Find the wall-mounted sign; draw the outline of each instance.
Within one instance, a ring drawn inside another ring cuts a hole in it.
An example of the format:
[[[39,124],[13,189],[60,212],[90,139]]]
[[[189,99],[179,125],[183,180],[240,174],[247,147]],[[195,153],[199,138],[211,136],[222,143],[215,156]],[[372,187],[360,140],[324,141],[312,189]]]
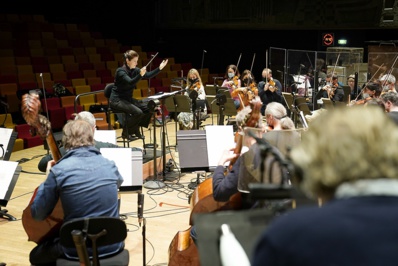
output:
[[[333,46],[334,44],[334,34],[332,33],[326,33],[322,34],[322,45],[325,46]]]

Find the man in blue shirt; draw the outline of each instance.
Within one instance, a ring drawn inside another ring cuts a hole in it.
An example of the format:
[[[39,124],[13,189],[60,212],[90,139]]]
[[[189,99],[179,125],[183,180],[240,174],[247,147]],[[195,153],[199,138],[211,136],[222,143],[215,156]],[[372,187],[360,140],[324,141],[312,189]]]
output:
[[[98,149],[94,148],[94,142],[92,126],[86,121],[79,119],[78,120],[70,121],[63,127],[63,136],[62,140],[66,153],[57,163],[53,160],[49,161],[47,165],[47,179],[39,186],[31,207],[31,211],[32,217],[36,220],[45,220],[53,211],[58,201],[61,201],[64,215],[63,220],[65,222],[78,218],[102,216],[115,217],[119,217],[118,204],[118,189],[123,182],[123,178],[120,174],[117,167],[114,162],[102,156]],[[65,249],[59,242],[59,236],[44,241],[38,244],[30,253],[30,262],[34,265],[47,265],[56,262],[57,258],[65,256],[77,258],[76,249]],[[116,253],[124,247],[124,241],[116,244],[103,247],[99,250],[100,256],[110,255]]]

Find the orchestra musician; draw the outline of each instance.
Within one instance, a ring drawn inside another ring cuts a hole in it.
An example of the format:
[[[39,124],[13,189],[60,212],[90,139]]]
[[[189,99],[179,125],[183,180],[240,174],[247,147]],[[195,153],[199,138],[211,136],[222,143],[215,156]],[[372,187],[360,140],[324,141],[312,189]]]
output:
[[[328,98],[332,100],[334,102],[339,101],[337,102],[342,102],[344,99],[344,91],[338,80],[338,76],[334,74],[328,73],[326,79],[326,85],[322,87],[322,91],[321,96],[323,98]]]
[[[379,83],[372,82],[368,82],[365,86],[362,91],[362,99],[360,100],[352,100],[349,105],[351,106],[355,105],[359,105],[364,104],[371,99],[375,98],[379,98],[381,94],[381,87]]]
[[[187,78],[187,83],[184,94],[185,96],[190,97],[191,93],[197,93],[196,100],[206,100],[206,95],[203,84],[201,78],[197,69],[192,68],[188,71]],[[192,129],[194,124],[193,122],[194,116],[197,113],[193,114],[191,110],[191,112],[182,112],[178,114],[177,119],[179,124],[180,130],[188,130]],[[199,113],[199,118],[207,114],[207,108],[205,104],[202,111],[202,108]],[[192,97],[191,100],[192,102]]]
[[[62,140],[66,153],[59,161],[49,160],[47,167],[47,176],[44,182],[39,186],[31,207],[31,213],[34,220],[45,220],[53,211],[60,199],[64,215],[63,223],[76,218],[106,216],[119,218],[118,188],[122,185],[123,180],[114,161],[109,160],[102,156],[98,149],[94,145],[94,133],[92,125],[82,119],[68,121],[64,127]],[[31,250],[29,260],[32,265],[55,265],[56,260],[60,257],[66,256],[78,259],[76,248],[65,248],[60,244],[59,236],[55,235],[39,243]],[[105,246],[100,249],[100,257],[117,253],[124,248],[124,241],[114,244]]]
[[[238,110],[240,110],[249,105],[250,101],[254,99],[255,96],[258,96],[258,90],[256,82],[252,73],[250,70],[247,69],[242,72],[241,79],[242,87],[237,88],[233,90],[231,95],[234,99],[234,97],[239,97],[240,102],[240,106]]]
[[[393,91],[397,92],[395,87],[396,79],[392,74],[386,74],[382,76],[379,81],[381,86],[382,86],[382,93],[384,93],[388,91]]]
[[[356,97],[361,94],[360,93],[361,89],[360,86],[357,86],[355,89],[355,75],[350,75],[347,80],[347,84],[350,88],[350,98],[351,100],[356,99],[361,99]]]
[[[227,66],[225,74],[223,83],[222,83],[221,87],[227,87],[231,95],[232,96],[233,91],[236,89],[241,87],[241,84],[240,73],[236,65],[231,64]],[[240,105],[241,105],[240,100],[238,96],[236,96],[231,98],[233,98],[236,109],[239,109]]]
[[[263,104],[261,110],[261,112],[264,116],[264,112],[268,103],[272,102],[276,102],[283,103],[282,90],[282,85],[279,80],[273,78],[272,75],[272,70],[268,68],[264,68],[262,72],[262,75],[263,79],[258,85],[259,96]]]
[[[380,97],[384,104],[385,110],[386,111],[388,116],[398,125],[398,93],[393,91],[389,91],[381,95],[381,97]]]
[[[139,55],[135,50],[128,50],[123,55],[123,60],[122,58],[123,65],[115,70],[115,85],[112,90],[109,101],[112,109],[123,111],[128,116],[127,123],[127,132],[125,132],[125,127],[123,127],[122,137],[125,139],[134,140],[131,134],[134,134],[136,138],[143,138],[143,137],[139,129],[140,125],[148,125],[152,116],[148,108],[147,103],[132,97],[134,89],[137,89],[136,86],[139,81],[144,78],[151,78],[157,75],[168,63],[168,59],[163,60],[158,67],[147,73],[146,66],[139,68],[137,67]]]
[[[212,184],[213,188],[213,196],[216,201],[224,202],[229,200],[232,195],[238,193],[238,177],[240,165],[241,165],[240,152],[244,152],[247,150],[240,151],[237,153],[233,152],[236,147],[232,147],[229,149],[224,151],[222,155],[219,159],[218,164],[213,174]],[[257,96],[248,106],[237,112],[236,121],[238,128],[238,134],[242,134],[248,120],[253,119],[256,121],[249,121],[255,124],[257,128],[263,129],[262,117],[260,113],[260,109],[261,105],[260,100]],[[197,239],[197,234],[194,226],[192,226],[190,232],[192,238],[196,243]],[[231,165],[226,172],[225,164],[229,161]],[[249,208],[250,206],[243,204],[242,208]],[[235,160],[233,164],[230,161]],[[239,138],[241,142],[243,138]],[[236,146],[240,146],[237,142]]]

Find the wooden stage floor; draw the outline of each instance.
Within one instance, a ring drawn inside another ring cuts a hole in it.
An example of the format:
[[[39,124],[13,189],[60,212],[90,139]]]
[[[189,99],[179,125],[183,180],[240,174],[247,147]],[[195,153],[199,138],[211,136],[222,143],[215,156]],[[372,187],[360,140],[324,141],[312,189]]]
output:
[[[173,147],[168,155],[177,165],[172,173],[174,178],[166,178],[165,187],[158,189],[148,189],[143,186],[142,191],[145,195],[144,202],[144,216],[146,223],[145,230],[146,240],[143,239],[143,227],[139,227],[137,216],[137,192],[121,192],[121,213],[127,217],[126,221],[129,232],[125,242],[130,254],[130,265],[143,265],[143,251],[145,246],[146,252],[145,259],[146,265],[167,265],[169,244],[179,230],[186,230],[189,226],[190,209],[188,199],[193,190],[188,188],[189,183],[196,181],[196,173],[180,173],[175,169],[179,169],[178,146],[176,149],[175,126],[174,121],[168,123],[166,127],[166,146]],[[12,153],[10,161],[20,161],[19,165],[23,168],[7,206],[1,209],[7,209],[9,214],[15,217],[17,221],[9,221],[5,219],[0,219],[0,262],[5,262],[7,266],[18,265],[29,265],[29,252],[36,244],[28,240],[21,221],[22,213],[31,199],[33,191],[45,178],[44,173],[39,172],[37,165],[39,161],[47,152],[43,146],[39,146]],[[143,129],[147,144],[152,141],[153,130]],[[142,147],[142,140],[137,140],[130,143],[130,147]],[[160,127],[156,127],[157,139],[160,140]],[[117,136],[121,135],[121,129],[117,129]],[[207,122],[211,124],[211,117]],[[119,147],[124,144],[118,143]]]

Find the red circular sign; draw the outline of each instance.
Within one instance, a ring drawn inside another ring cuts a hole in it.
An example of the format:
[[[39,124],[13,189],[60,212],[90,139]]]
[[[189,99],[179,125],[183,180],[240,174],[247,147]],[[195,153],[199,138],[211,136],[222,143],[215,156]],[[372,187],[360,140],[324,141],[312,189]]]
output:
[[[327,33],[323,35],[323,43],[326,47],[327,46],[333,45],[334,41],[334,37],[332,33]]]

